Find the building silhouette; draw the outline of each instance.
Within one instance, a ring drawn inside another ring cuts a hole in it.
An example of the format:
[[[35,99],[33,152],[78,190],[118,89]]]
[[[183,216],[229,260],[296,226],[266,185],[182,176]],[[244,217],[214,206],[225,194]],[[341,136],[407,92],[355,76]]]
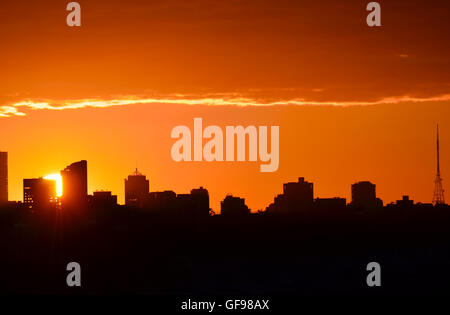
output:
[[[208,190],[202,187],[196,189],[192,189],[190,195],[193,201],[193,214],[196,216],[209,216],[210,210],[210,203]]]
[[[305,181],[304,177],[299,177],[297,182],[290,182],[283,184],[283,193],[278,195],[274,198],[274,202],[267,207],[265,211],[281,213],[287,212],[294,213],[312,209],[314,202],[313,183]]]
[[[250,210],[249,209],[245,203],[245,199],[243,198],[235,197],[231,195],[227,195],[223,201],[221,201],[221,215],[226,217],[231,216],[241,216],[250,214]]]
[[[361,181],[351,185],[351,189],[352,199],[351,205],[357,207],[370,208],[379,207],[383,207],[382,201],[376,197],[376,185],[368,181]]]
[[[174,215],[187,217],[185,216],[187,216],[191,218],[194,217],[194,213],[193,209],[195,208],[194,200],[190,194],[177,194],[176,199],[176,203],[174,204],[174,208],[175,212]]]
[[[313,204],[313,183],[310,183],[304,180],[304,177],[299,177],[298,182],[290,182],[283,184],[283,194],[288,198],[300,204]]]
[[[61,171],[63,190],[63,194],[61,198],[61,205],[63,209],[78,210],[86,209],[88,200],[87,177],[87,161],[83,160],[78,162],[73,163]]]
[[[88,201],[90,206],[94,208],[106,208],[113,207],[117,206],[117,197],[116,195],[112,195],[112,191],[95,191],[93,194],[88,196]]]
[[[8,201],[8,157],[7,152],[0,152],[0,204],[9,202]]]
[[[152,192],[148,193],[144,200],[143,205],[140,209],[154,213],[183,218],[193,218],[208,217],[210,212],[209,203],[209,193],[205,188],[201,187],[200,188],[191,190],[190,194],[177,194],[173,191],[166,191]],[[131,207],[135,207],[133,203]]]
[[[144,208],[151,211],[156,212],[161,212],[163,213],[175,209],[177,200],[177,194],[173,191],[162,191],[160,192],[152,192],[148,193],[144,201]]]
[[[147,180],[145,175],[141,174],[136,168],[135,172],[127,177],[124,181],[125,181],[125,205],[128,206],[140,208],[144,207],[145,202],[148,197],[149,191],[149,180]]]
[[[396,203],[397,206],[404,207],[412,207],[414,205],[414,201],[410,199],[408,195],[404,195],[401,200],[397,200]]]
[[[178,215],[185,216],[192,218],[208,217],[210,212],[209,203],[209,193],[205,188],[201,187],[197,189],[192,189],[190,194],[177,194],[176,199],[176,206],[175,206]]]
[[[34,178],[30,179],[23,179],[23,201],[25,205],[29,208],[49,208],[52,204],[55,205],[57,201],[56,190],[56,181],[39,178]]]

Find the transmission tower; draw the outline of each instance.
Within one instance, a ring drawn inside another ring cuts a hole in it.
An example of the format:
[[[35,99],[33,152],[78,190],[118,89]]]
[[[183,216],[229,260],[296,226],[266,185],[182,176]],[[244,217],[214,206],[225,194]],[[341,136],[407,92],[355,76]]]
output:
[[[440,174],[439,150],[439,128],[437,124],[437,171],[435,181],[435,185],[433,199],[433,203],[434,205],[445,204],[444,195],[444,191],[442,185],[442,180]]]

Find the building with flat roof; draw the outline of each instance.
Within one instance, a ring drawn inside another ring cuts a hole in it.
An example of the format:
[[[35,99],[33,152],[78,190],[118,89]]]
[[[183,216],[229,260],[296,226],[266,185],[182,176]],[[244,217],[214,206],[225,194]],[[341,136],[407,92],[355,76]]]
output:
[[[351,205],[353,206],[367,208],[382,207],[383,205],[382,201],[376,197],[376,185],[368,181],[361,181],[351,185],[351,190],[352,200]]]
[[[283,193],[278,195],[274,198],[274,202],[267,207],[265,211],[280,213],[292,213],[290,214],[300,213],[311,210],[314,204],[314,187],[313,183],[306,181],[303,177],[299,177],[297,182],[290,182],[283,184]]]
[[[117,195],[113,195],[111,191],[95,191],[93,194],[88,196],[89,203],[92,207],[97,208],[109,208],[117,206]]]
[[[63,194],[61,198],[61,204],[63,208],[74,210],[85,209],[87,206],[88,197],[87,168],[87,161],[83,160],[78,162],[73,163],[61,171],[62,182],[63,188]]]
[[[56,182],[57,181],[40,178],[34,178],[30,179],[23,179],[23,200],[24,204],[31,208],[47,208],[52,205],[56,205],[57,201]]]
[[[250,210],[245,203],[245,199],[244,198],[236,197],[231,195],[227,195],[221,203],[221,215],[224,216],[241,216],[250,214]]]

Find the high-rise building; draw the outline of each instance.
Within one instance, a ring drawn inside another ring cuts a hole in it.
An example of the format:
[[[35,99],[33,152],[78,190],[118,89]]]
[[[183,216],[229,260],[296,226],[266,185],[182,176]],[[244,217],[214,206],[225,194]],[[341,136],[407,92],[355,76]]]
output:
[[[197,216],[209,216],[210,209],[209,200],[209,195],[208,190],[202,187],[196,189],[192,189],[190,194],[193,201],[194,207],[194,212],[193,214]]]
[[[178,215],[186,217],[191,219],[208,217],[210,213],[209,202],[209,194],[206,188],[201,187],[197,189],[192,189],[190,194],[178,194],[176,197],[176,208],[178,211]]]
[[[145,175],[142,174],[136,169],[134,173],[130,175],[125,180],[125,205],[129,206],[142,208],[145,201],[149,195],[149,180],[147,180]]]
[[[23,201],[28,207],[33,208],[47,208],[53,204],[56,204],[57,199],[56,192],[56,181],[39,178],[35,178],[31,179],[23,179]]]
[[[352,184],[351,188],[352,200],[351,204],[354,206],[367,207],[365,208],[377,207],[382,206],[382,201],[376,197],[376,185],[368,181],[363,181]]]
[[[2,203],[6,203],[8,200],[8,159],[7,152],[0,152],[0,204]]]
[[[61,202],[62,208],[75,210],[80,209],[85,209],[87,206],[88,197],[87,178],[87,161],[83,160],[78,162],[73,163],[65,168],[61,173],[63,189],[63,194],[61,198]]]
[[[352,185],[351,189],[352,195],[352,202],[357,203],[363,203],[368,201],[372,201],[376,199],[376,185],[368,181],[362,181],[356,183]]]
[[[117,206],[117,197],[116,195],[112,195],[112,191],[96,191],[92,194],[94,195],[89,195],[88,198],[90,205],[95,208],[110,208],[116,206]]]
[[[175,208],[177,203],[177,194],[173,191],[162,191],[158,192],[152,192],[147,195],[149,196],[144,199],[143,207],[153,212],[166,212]],[[133,206],[133,200],[129,205]]]
[[[235,197],[231,195],[227,195],[223,201],[221,201],[221,215],[224,216],[239,216],[251,214],[249,209],[245,203],[245,199],[243,198]]]
[[[297,182],[291,182],[283,184],[283,194],[291,203],[305,205],[312,205],[313,201],[313,183],[308,182],[304,180],[304,177],[300,177]]]
[[[274,198],[274,202],[265,209],[270,212],[284,212],[293,214],[297,213],[301,213],[312,209],[314,202],[314,196],[313,183],[305,181],[304,177],[299,177],[297,182],[290,182],[283,184],[283,194],[278,195]]]

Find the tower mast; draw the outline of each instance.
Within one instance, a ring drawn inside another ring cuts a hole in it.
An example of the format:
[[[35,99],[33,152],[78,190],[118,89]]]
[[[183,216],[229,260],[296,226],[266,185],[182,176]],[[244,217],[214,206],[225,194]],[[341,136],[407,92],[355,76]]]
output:
[[[439,127],[437,124],[437,171],[435,181],[435,186],[433,198],[433,203],[434,205],[445,204],[444,193],[444,191],[442,185],[442,180],[440,174],[440,170],[439,149]]]
[[[439,151],[439,127],[437,124],[437,174],[440,178],[440,169],[439,154],[440,156]]]

